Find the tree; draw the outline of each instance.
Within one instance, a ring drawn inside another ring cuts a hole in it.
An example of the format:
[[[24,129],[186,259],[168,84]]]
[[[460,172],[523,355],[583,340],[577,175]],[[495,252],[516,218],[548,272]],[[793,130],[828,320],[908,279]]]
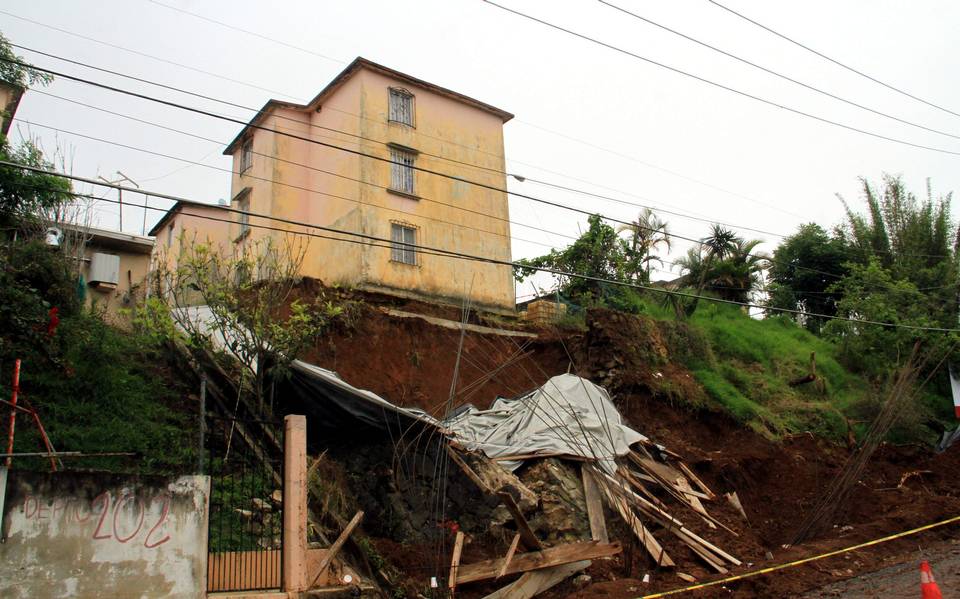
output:
[[[872,257],[867,265],[851,263],[849,275],[829,288],[842,298],[837,302],[837,314],[851,320],[833,320],[824,325],[824,335],[839,343],[844,361],[851,369],[864,373],[878,381],[889,373],[892,366],[902,363],[918,340],[922,342],[921,356],[925,356],[925,370],[933,369],[959,339],[956,335],[937,332],[927,332],[911,328],[861,323],[857,321],[870,321],[917,327],[939,327],[937,315],[930,312],[927,300],[911,281],[894,279],[889,269],[883,267],[878,259]]]
[[[767,259],[764,255],[755,253],[755,248],[762,242],[758,240],[745,240],[721,225],[714,224],[709,235],[701,240],[699,245],[689,249],[687,255],[678,259],[677,263],[685,273],[685,281],[697,281],[693,298],[682,299],[677,296],[668,296],[678,317],[688,317],[694,313],[698,305],[700,296],[707,290],[717,296],[727,300],[743,302],[748,301],[751,293],[761,283],[760,272],[766,267]]]
[[[518,260],[515,275],[518,281],[523,281],[535,273],[539,267],[568,273],[575,273],[595,278],[626,282],[630,280],[628,273],[628,264],[637,264],[629,245],[612,227],[603,222],[599,214],[588,217],[589,229],[569,246],[561,250],[552,249],[548,254],[534,258]],[[591,303],[603,297],[603,283],[598,282],[556,273],[554,277],[561,291],[569,295],[582,303]]]
[[[625,232],[629,233],[627,245],[629,249],[627,253],[627,263],[625,267],[626,274],[634,281],[646,284],[650,283],[650,264],[655,261],[663,263],[661,257],[652,253],[662,246],[669,252],[671,248],[671,239],[667,222],[663,221],[649,208],[644,208],[640,213],[635,221],[627,225],[622,225],[616,229],[618,233]]]
[[[24,65],[28,65],[24,59],[14,53],[7,38],[0,33],[0,58],[19,62],[24,64],[15,64],[11,62],[0,61],[0,79],[22,88],[37,84],[46,86],[53,81],[53,77],[46,73]]]
[[[262,411],[265,404],[265,383],[270,377],[284,374],[290,363],[316,340],[333,318],[341,314],[342,308],[326,300],[322,293],[315,295],[311,301],[304,301],[297,297],[304,249],[289,242],[278,245],[269,238],[245,244],[232,256],[225,255],[216,247],[180,237],[176,267],[167,268],[167,256],[160,256],[151,284],[161,298],[139,312],[137,321],[141,327],[162,335],[174,334],[165,315],[170,314],[193,348],[202,351],[228,351],[241,365],[258,409]]]
[[[826,320],[820,317],[814,317],[809,314],[836,315],[839,292],[827,290],[849,272],[846,265],[851,255],[841,237],[829,235],[823,228],[813,222],[800,226],[796,233],[784,239],[775,250],[770,264],[767,306],[774,308],[784,308],[804,312],[797,320],[810,331],[818,334]]]

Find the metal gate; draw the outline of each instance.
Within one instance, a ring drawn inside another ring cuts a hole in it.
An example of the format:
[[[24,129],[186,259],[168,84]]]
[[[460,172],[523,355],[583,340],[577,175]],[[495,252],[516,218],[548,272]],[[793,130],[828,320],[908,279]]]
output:
[[[226,418],[208,418],[206,442],[206,473],[211,477],[207,580],[207,591],[234,591],[278,589],[281,585],[282,559],[282,498],[283,492],[282,423],[258,420],[245,420]]]

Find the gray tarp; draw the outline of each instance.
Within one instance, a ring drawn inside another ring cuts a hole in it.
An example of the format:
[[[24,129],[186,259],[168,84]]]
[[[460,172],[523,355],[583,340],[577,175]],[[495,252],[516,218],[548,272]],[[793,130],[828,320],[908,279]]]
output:
[[[570,455],[599,460],[600,464],[612,473],[615,469],[613,458],[629,452],[630,445],[647,438],[623,424],[619,413],[605,390],[585,379],[571,374],[564,374],[552,378],[540,388],[524,396],[514,399],[498,398],[489,410],[470,409],[443,423],[452,433],[452,438],[468,449],[482,451],[490,458],[536,454],[551,455]],[[519,466],[522,461],[498,461],[501,465],[512,470]]]
[[[490,409],[480,411],[471,405],[446,420],[439,421],[420,410],[399,407],[371,392],[353,387],[345,382],[334,372],[296,360],[292,366],[294,376],[291,383],[309,415],[319,419],[312,426],[328,424],[342,431],[349,431],[354,423],[384,429],[399,425],[404,429],[416,421],[442,430],[450,437],[468,450],[481,452],[494,459],[507,456],[558,455],[577,456],[597,461],[612,474],[615,469],[613,458],[628,453],[630,445],[647,438],[623,424],[619,413],[604,389],[583,378],[569,374],[556,376],[534,391],[515,399],[498,398]],[[523,460],[497,460],[503,467],[514,471]]]

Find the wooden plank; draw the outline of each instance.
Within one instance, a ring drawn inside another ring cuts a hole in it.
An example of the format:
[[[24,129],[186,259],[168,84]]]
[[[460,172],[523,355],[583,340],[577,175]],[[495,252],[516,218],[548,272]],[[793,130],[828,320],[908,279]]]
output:
[[[701,491],[708,495],[711,500],[716,498],[716,494],[684,463],[681,460],[678,464],[681,470]]]
[[[674,489],[687,497],[708,500],[712,500],[707,494],[693,490],[690,486],[688,481],[684,478],[685,485],[681,486],[678,478],[678,484],[674,485]]]
[[[707,512],[699,498],[695,496],[687,496],[687,500],[692,509],[704,516],[704,521],[713,529],[717,529],[716,525],[712,521],[712,517]],[[689,483],[685,477],[678,477],[676,483],[682,492],[692,491]]]
[[[481,491],[490,495],[496,495],[496,492],[506,486],[516,489],[519,494],[519,505],[526,509],[536,506],[538,502],[538,496],[522,483],[518,477],[497,464],[481,453],[470,453],[467,457],[463,456],[451,445],[447,444],[445,448],[449,456]]]
[[[630,490],[625,484],[608,475],[603,474],[610,483],[610,488],[625,497],[633,501],[638,508],[657,520],[663,526],[683,540],[692,542],[699,545],[735,565],[742,565],[741,561],[722,550],[685,528],[681,522],[666,512]]]
[[[309,588],[315,587],[317,583],[325,571],[330,565],[354,530],[362,520],[364,516],[364,511],[358,511],[335,541],[319,565],[317,573]]]
[[[503,490],[496,493],[511,514],[517,525],[518,531],[522,541],[527,548],[531,550],[540,550],[543,546],[534,534],[527,521],[513,497],[508,491]]]
[[[515,554],[519,544],[520,539],[520,535],[519,533],[514,536],[505,558],[502,568],[496,578],[501,578],[506,572]]]
[[[521,577],[512,583],[484,597],[483,599],[530,599],[538,594],[542,593],[576,573],[589,567],[592,563],[589,559],[525,573]]]
[[[459,567],[462,551],[465,536],[462,531],[457,531],[454,544],[451,562],[451,566],[448,581],[448,585],[452,592],[455,589],[457,581],[457,574]]]
[[[609,543],[609,538],[603,512],[603,506],[601,502],[600,492],[596,481],[589,471],[588,466],[581,466],[581,475],[583,483],[586,505],[590,526],[592,540],[599,541],[605,543]]]
[[[613,509],[618,512],[625,523],[630,527],[634,534],[654,560],[658,566],[671,567],[676,565],[651,533],[646,529],[624,499],[604,487],[606,498]]]
[[[532,552],[515,555],[503,575],[531,571],[574,562],[612,556],[620,553],[621,547],[619,543],[602,544],[594,541],[571,543],[548,548],[541,551]],[[460,566],[457,579],[457,585],[496,577],[503,568],[504,558],[498,558]]]
[[[451,446],[445,444],[445,448],[449,456],[476,486],[485,493],[492,495],[494,490],[487,486],[473,470]]]

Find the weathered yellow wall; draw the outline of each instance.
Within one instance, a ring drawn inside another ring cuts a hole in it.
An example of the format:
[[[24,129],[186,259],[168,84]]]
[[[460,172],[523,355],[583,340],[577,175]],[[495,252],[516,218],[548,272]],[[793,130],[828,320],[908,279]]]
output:
[[[239,176],[240,146],[234,154],[232,192],[235,197],[244,187],[251,187],[251,210],[281,218],[391,239],[391,220],[418,227],[417,244],[503,260],[511,260],[507,194],[421,172],[415,172],[416,199],[388,192],[392,164],[262,130],[254,130],[254,167]],[[262,126],[390,159],[390,149],[378,141],[394,143],[420,151],[417,166],[505,189],[502,124],[499,117],[430,91],[398,82],[378,73],[363,68],[345,81],[315,112],[275,107]],[[515,295],[511,268],[422,253],[416,266],[391,262],[389,248],[356,243],[359,239],[313,228],[314,234],[351,240],[343,241],[289,235],[289,242],[306,246],[302,274],[323,280],[326,284],[344,284],[426,299],[460,302],[466,296],[478,307],[513,312]],[[387,122],[389,87],[403,87],[415,95],[415,128]],[[492,172],[425,155],[431,154],[500,171]],[[305,231],[304,227],[262,220],[270,226]],[[254,228],[243,243],[271,234]],[[239,224],[231,227],[231,240],[239,234]]]
[[[85,260],[81,269],[84,280],[89,281],[90,271],[90,260],[95,253],[119,255],[119,279],[116,288],[112,289],[88,285],[86,291],[86,302],[88,306],[104,310],[105,318],[114,325],[124,325],[129,322],[128,316],[122,313],[122,309],[134,307],[144,296],[144,284],[150,264],[150,254],[102,247],[95,239],[87,243],[84,249]]]
[[[176,270],[182,247],[186,244],[203,243],[218,246],[225,252],[232,251],[230,232],[233,225],[229,222],[234,215],[217,206],[194,206],[182,205],[175,212],[161,230],[157,231],[152,258],[155,268],[164,264],[169,271]]]

